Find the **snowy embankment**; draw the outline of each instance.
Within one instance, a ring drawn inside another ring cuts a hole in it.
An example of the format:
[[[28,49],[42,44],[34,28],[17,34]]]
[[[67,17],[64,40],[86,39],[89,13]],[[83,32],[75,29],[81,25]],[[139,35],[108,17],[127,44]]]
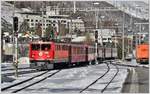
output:
[[[140,64],[136,62],[136,59],[132,59],[130,62],[126,61],[124,61],[120,60],[115,63],[122,66],[131,67],[138,67],[149,68],[149,64]]]

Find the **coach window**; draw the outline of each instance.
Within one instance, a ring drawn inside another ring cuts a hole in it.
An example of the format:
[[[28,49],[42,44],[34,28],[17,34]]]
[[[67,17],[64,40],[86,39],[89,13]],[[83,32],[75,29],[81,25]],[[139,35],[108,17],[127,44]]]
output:
[[[59,49],[62,50],[62,46],[60,45],[59,44]]]
[[[59,45],[57,45],[57,50],[59,50]]]
[[[76,49],[75,46],[73,52],[74,50],[74,54],[76,54]]]
[[[81,50],[79,46],[78,48],[78,53],[79,55]]]
[[[80,50],[80,54],[82,54],[83,50],[81,46]]]
[[[64,45],[61,45],[61,49],[64,50]]]
[[[59,50],[59,45],[57,45],[57,50]]]
[[[78,54],[79,50],[78,46],[77,48],[76,46],[76,54]]]
[[[59,50],[61,50],[61,45],[59,45]]]
[[[76,50],[76,54],[80,53],[79,52],[79,48],[77,46]]]

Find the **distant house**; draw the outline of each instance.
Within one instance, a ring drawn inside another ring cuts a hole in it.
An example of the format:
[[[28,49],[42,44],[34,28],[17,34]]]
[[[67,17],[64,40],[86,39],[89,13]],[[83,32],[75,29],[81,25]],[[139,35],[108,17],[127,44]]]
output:
[[[113,36],[115,36],[116,32],[115,34],[115,29],[96,29],[98,32],[98,43],[101,43],[99,44],[110,42],[111,44]],[[95,31],[94,29],[93,32]]]

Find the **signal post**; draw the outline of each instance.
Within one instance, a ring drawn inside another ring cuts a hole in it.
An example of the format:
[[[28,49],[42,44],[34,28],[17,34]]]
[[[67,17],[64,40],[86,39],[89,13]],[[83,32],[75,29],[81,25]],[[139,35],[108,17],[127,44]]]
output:
[[[14,31],[15,45],[15,54],[14,59],[15,59],[13,63],[15,70],[15,76],[18,77],[18,17],[13,17],[13,27]]]

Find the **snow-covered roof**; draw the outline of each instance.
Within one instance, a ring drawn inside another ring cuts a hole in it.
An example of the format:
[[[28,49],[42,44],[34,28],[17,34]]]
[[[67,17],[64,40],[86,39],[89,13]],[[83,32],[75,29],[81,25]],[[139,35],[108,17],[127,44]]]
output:
[[[72,42],[81,42],[85,41],[86,37],[84,36],[80,36],[78,37],[77,37],[73,39],[72,38]]]
[[[23,12],[33,12],[33,11],[27,8],[21,8]]]

